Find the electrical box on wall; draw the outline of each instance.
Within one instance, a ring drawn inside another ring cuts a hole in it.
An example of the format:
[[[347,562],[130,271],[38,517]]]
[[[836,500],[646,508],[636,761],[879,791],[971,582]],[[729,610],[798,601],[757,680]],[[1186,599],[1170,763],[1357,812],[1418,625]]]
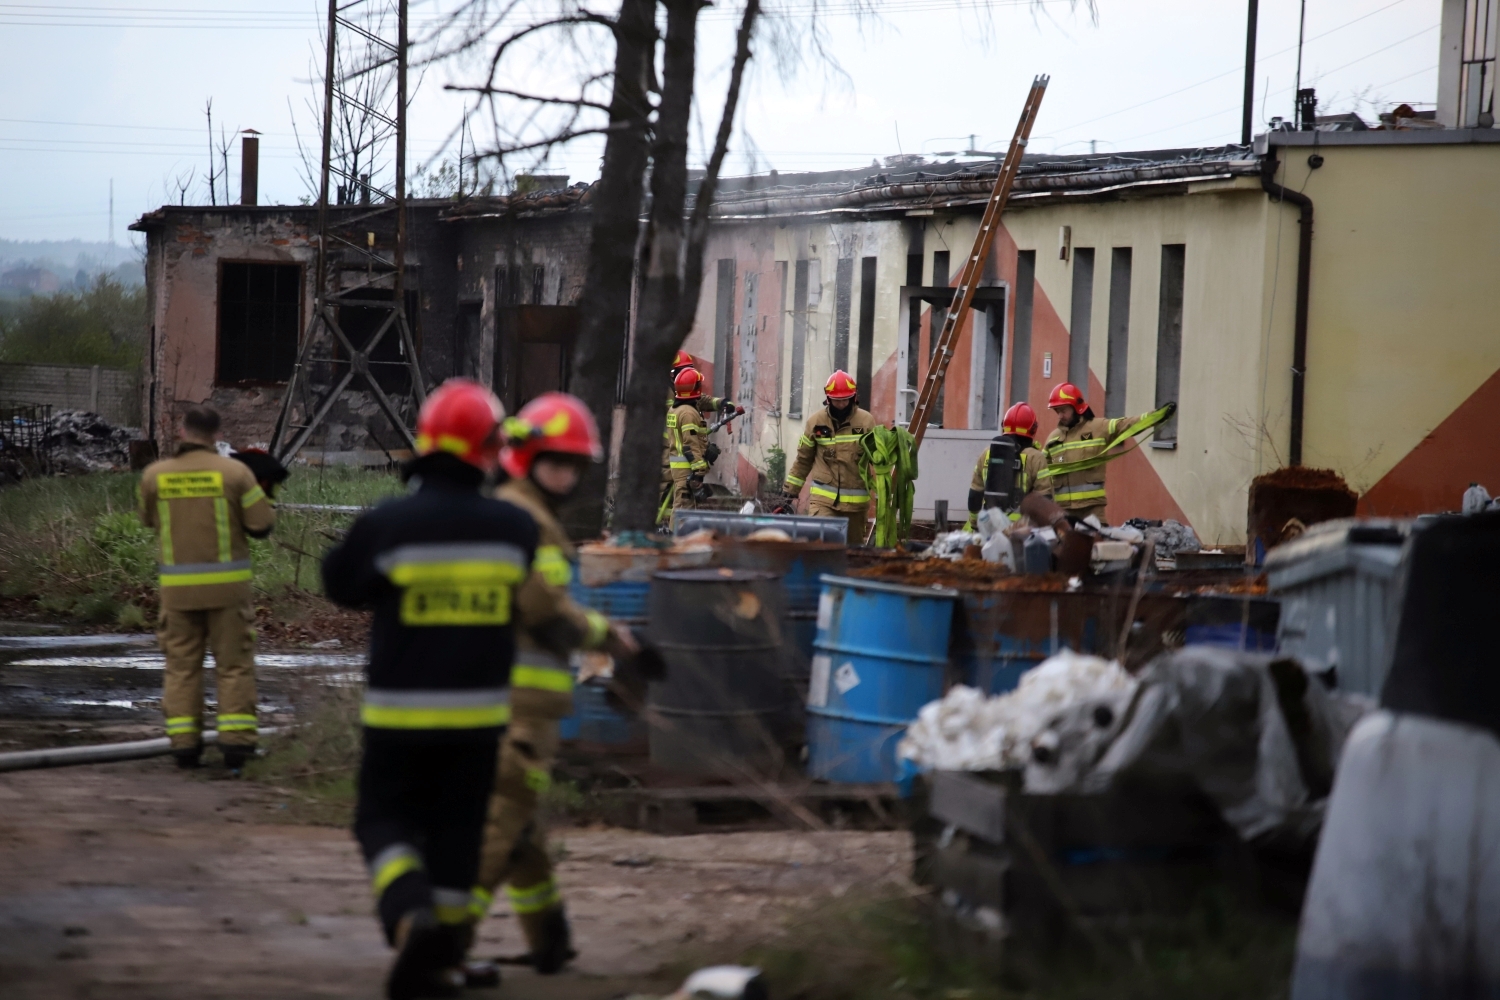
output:
[[[1043,378],[1052,378],[1053,356],[1051,352],[1044,352],[1043,359]]]

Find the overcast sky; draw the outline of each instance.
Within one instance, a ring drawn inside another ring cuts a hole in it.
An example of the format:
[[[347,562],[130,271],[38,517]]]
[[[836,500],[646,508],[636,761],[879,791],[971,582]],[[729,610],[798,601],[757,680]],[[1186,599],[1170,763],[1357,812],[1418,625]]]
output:
[[[849,0],[822,0],[833,66],[811,59],[794,75],[778,73],[762,43],[727,172],[851,168],[897,152],[934,154],[965,149],[973,133],[980,148],[1004,149],[1033,75],[1048,72],[1052,78],[1034,134],[1034,150],[1045,152],[1116,151],[1220,144],[1239,140],[1245,17],[1243,0],[1098,0],[1098,19],[1062,0],[1035,5],[998,0],[985,10],[958,0],[883,0],[879,19],[853,17]],[[306,101],[324,5],[305,0],[106,0],[0,5],[0,29],[7,43],[0,77],[0,239],[108,239],[110,179],[115,191],[114,239],[123,243],[130,220],[176,195],[172,178],[195,176],[188,201],[208,202],[202,179],[208,160],[203,104],[212,97],[215,127],[262,131],[261,202],[296,203],[306,194],[290,119],[296,113],[304,142],[317,143]],[[1436,91],[1439,0],[1308,0],[1302,79],[1336,110],[1358,110],[1368,117],[1398,101],[1430,106]],[[1256,130],[1273,115],[1291,117],[1299,0],[1260,0]],[[445,81],[467,78],[467,68],[443,66],[428,70],[412,105],[410,149],[415,163],[434,159],[464,112],[462,96],[441,90]],[[707,10],[701,89],[706,130],[716,124],[733,11]],[[596,176],[598,146],[586,144],[554,156],[549,166],[582,181]],[[558,84],[533,62],[519,64],[508,86],[541,89]],[[436,2],[412,2],[418,32],[430,21]],[[231,194],[239,195],[238,154],[230,156]],[[807,10],[811,0],[789,0],[783,9]]]

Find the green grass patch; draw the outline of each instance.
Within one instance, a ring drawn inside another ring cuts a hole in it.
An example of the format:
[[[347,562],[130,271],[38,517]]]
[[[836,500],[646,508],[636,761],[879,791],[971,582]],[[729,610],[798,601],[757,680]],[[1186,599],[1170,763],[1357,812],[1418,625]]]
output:
[[[278,790],[287,799],[282,814],[288,822],[347,827],[352,820],[361,747],[360,705],[364,687],[357,685],[326,686],[311,681],[292,699],[297,706],[297,722],[294,728],[264,738],[265,753],[248,764],[244,776]]]
[[[1288,996],[1296,927],[1294,918],[1234,904],[1228,897],[1206,891],[1199,903],[1180,915],[1101,931],[1096,945],[1080,940],[1048,949],[1014,940],[999,942],[958,927],[934,899],[893,890],[882,894],[850,894],[797,913],[776,935],[729,954],[691,954],[683,966],[731,960],[764,968],[774,996],[789,1000],[1081,1000],[1108,997],[1112,1000],[1272,1000]]]
[[[157,541],[154,531],[141,525],[136,514],[138,474],[98,473],[83,476],[35,478],[0,492],[0,596],[31,599],[42,613],[90,624],[128,629],[145,629],[155,618]],[[267,540],[251,540],[256,600],[274,606],[291,591],[321,595],[319,559],[349,525],[354,515],[320,511],[279,511],[275,533]],[[278,496],[279,502],[342,505],[368,505],[404,489],[395,473],[346,468],[296,469]]]

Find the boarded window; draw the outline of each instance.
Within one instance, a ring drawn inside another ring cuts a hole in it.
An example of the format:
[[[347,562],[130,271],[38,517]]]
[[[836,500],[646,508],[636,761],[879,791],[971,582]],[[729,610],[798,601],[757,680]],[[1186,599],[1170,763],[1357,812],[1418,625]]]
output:
[[[300,264],[229,263],[225,262],[220,270],[217,380],[221,383],[260,382],[283,382],[288,380],[295,365],[301,324],[302,272]]]
[[[848,371],[849,363],[854,261],[852,257],[837,259],[836,267],[834,346],[834,368]]]
[[[1015,325],[1012,345],[1011,402],[1025,401],[1029,393],[1029,375],[1031,359],[1031,342],[1035,276],[1036,250],[1023,250],[1018,252],[1015,298]]]
[[[1179,398],[1181,368],[1184,278],[1185,270],[1185,244],[1167,244],[1162,247],[1156,370],[1155,405],[1158,408]],[[1156,434],[1156,441],[1176,441],[1177,424],[1175,416],[1162,424]]]
[[[714,366],[712,394],[727,398],[732,393],[733,375],[733,321],[735,298],[735,260],[731,258],[717,260],[716,303],[714,341]]]
[[[804,406],[804,382],[806,341],[808,325],[809,261],[804,259],[795,262],[793,293],[793,328],[788,417],[796,419],[802,418]]]
[[[1087,395],[1089,384],[1089,359],[1095,259],[1095,249],[1090,247],[1074,247],[1073,262],[1067,380],[1082,390]]]
[[[788,261],[775,261],[777,307],[776,332],[776,355],[774,399],[772,415],[778,417],[782,414],[781,405],[783,386],[783,374],[782,359],[785,348],[786,318],[785,298],[787,286]]]
[[[920,324],[922,300],[913,298],[909,304],[908,343],[906,381],[907,388],[914,389],[918,386],[920,353]],[[919,252],[908,254],[906,285],[915,288],[923,285],[923,255]]]
[[[948,314],[947,303],[949,299],[932,299],[929,316],[928,370],[930,374],[934,354]],[[947,288],[949,283],[950,251],[934,251],[933,256],[933,267],[932,286],[938,288]],[[946,377],[934,399],[929,418],[929,427],[944,427]]]
[[[863,257],[861,264],[860,312],[858,326],[857,364],[856,377],[859,395],[859,405],[868,410],[871,406],[871,382],[873,375],[874,326],[876,301],[877,257]]]
[[[1131,294],[1132,247],[1116,247],[1112,249],[1107,338],[1108,347],[1106,377],[1105,416],[1120,417],[1126,414],[1127,371],[1129,350],[1129,318]]]

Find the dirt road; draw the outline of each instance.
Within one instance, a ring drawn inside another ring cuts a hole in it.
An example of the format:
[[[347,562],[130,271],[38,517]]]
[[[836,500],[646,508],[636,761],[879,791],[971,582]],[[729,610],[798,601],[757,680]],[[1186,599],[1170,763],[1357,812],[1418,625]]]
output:
[[[10,999],[267,998],[378,997],[388,954],[373,922],[365,874],[351,839],[345,830],[276,823],[285,798],[256,784],[176,771],[168,760],[158,760],[0,775],[0,995]],[[909,839],[904,833],[739,833],[676,837],[591,828],[560,832],[561,878],[582,956],[567,974],[545,978],[514,970],[499,993],[474,993],[518,1000],[600,1000],[633,990],[665,985],[659,969],[687,950],[724,959],[771,930],[793,909],[861,885],[906,878]],[[480,954],[513,953],[524,949],[506,905],[500,902],[481,933]]]

